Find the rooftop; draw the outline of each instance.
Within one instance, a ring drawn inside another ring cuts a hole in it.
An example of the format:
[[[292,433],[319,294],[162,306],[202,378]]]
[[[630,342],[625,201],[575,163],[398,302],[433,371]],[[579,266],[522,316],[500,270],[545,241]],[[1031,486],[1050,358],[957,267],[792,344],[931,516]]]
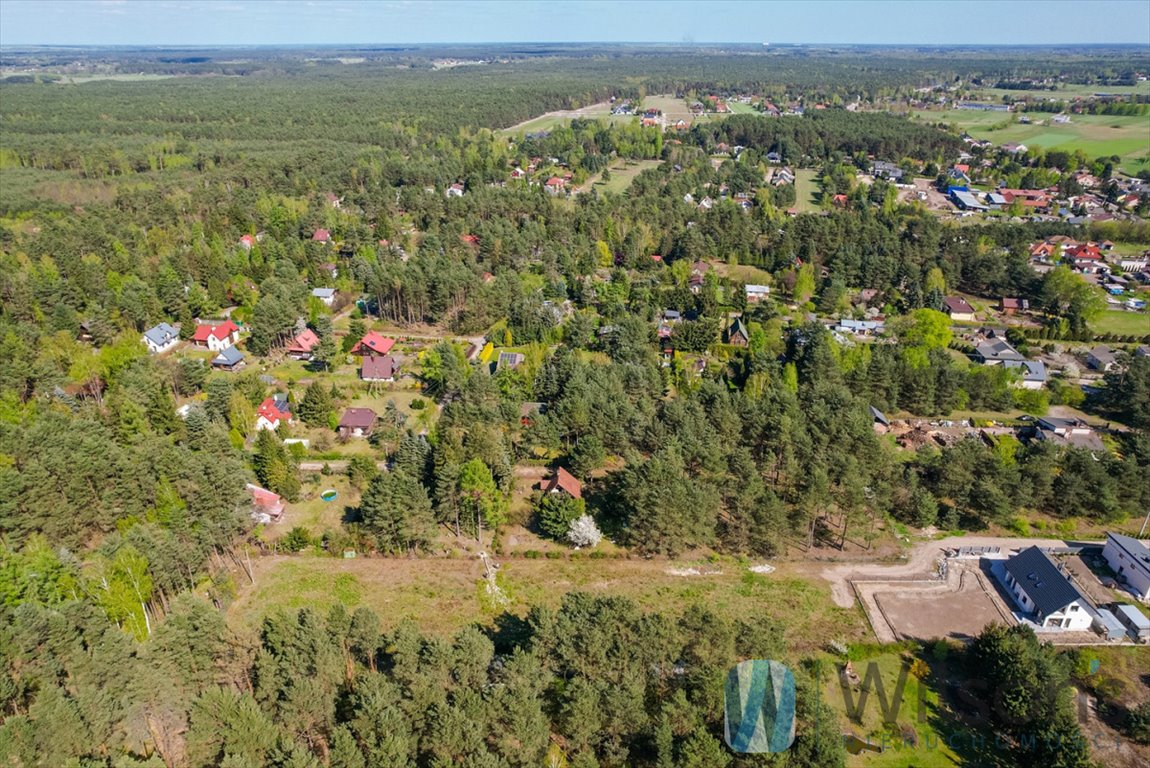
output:
[[[1078,589],[1058,567],[1049,555],[1037,546],[1033,546],[1013,556],[1006,561],[1005,568],[1035,605],[1039,614],[1048,615],[1061,610],[1074,601],[1089,603]]]

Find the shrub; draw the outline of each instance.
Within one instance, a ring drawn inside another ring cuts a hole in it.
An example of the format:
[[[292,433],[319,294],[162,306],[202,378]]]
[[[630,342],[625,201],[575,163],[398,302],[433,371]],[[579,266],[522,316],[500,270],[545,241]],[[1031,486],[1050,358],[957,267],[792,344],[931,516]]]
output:
[[[296,526],[282,539],[281,544],[284,549],[290,552],[298,552],[310,546],[313,542],[312,536],[306,527]]]

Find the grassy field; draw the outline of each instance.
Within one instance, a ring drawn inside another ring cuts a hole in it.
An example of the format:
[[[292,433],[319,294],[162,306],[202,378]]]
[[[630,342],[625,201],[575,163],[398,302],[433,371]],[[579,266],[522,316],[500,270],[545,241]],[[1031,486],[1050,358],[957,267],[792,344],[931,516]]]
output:
[[[819,188],[816,182],[817,171],[813,169],[799,169],[795,172],[796,178],[796,207],[799,212],[819,211],[818,199]]]
[[[771,284],[774,280],[770,273],[760,268],[748,265],[741,265],[731,266],[720,263],[715,265],[719,274],[736,281],[754,284]]]
[[[635,177],[645,170],[658,167],[662,161],[658,160],[639,160],[614,163],[610,168],[610,178],[605,182],[601,180],[601,173],[584,185],[581,191],[585,191],[593,188],[605,193],[622,194],[629,188]]]
[[[1107,310],[1098,319],[1090,323],[1090,329],[1096,333],[1112,333],[1122,335],[1134,335],[1141,336],[1150,334],[1150,313],[1118,310]]]
[[[1014,113],[981,112],[968,110],[950,110],[941,112],[917,112],[915,118],[926,122],[951,124],[977,138],[990,140],[996,144],[1015,142],[1034,147],[1071,151],[1082,149],[1089,158],[1116,155],[1121,157],[1123,170],[1132,174],[1150,165],[1150,119],[1145,116],[1130,117],[1095,115],[1073,115],[1069,124],[1059,125],[1049,123],[1049,115],[1030,115],[1036,123],[1024,124],[1017,122],[1018,115]],[[1039,120],[1048,124],[1038,126]]]
[[[1098,93],[1105,93],[1119,95],[1150,95],[1150,81],[1144,81],[1131,86],[1106,86],[1075,84],[1062,84],[1054,91],[1023,91],[992,88],[984,89],[977,94],[977,100],[1000,103],[1005,95],[1014,98],[1066,100],[1077,97],[1088,97]]]
[[[686,100],[678,98],[671,95],[646,96],[642,101],[643,107],[647,109],[656,109],[662,112],[668,123],[673,123],[682,118],[688,122],[694,122],[698,118],[691,114]]]
[[[560,125],[564,125],[576,117],[617,121],[627,121],[635,118],[620,116],[611,116],[611,105],[605,102],[575,110],[549,112],[532,119],[499,131],[507,135],[550,130]]]
[[[831,638],[849,642],[861,639],[869,632],[861,609],[841,609],[832,604],[827,583],[786,564],[770,575],[753,574],[734,561],[717,564],[720,573],[697,576],[673,575],[670,570],[701,564],[655,560],[578,557],[559,559],[501,559],[500,580],[511,601],[511,613],[522,614],[532,605],[556,606],[567,592],[580,591],[631,598],[645,610],[677,613],[696,603],[734,618],[781,623],[792,652],[818,649]],[[265,614],[277,609],[294,610],[308,606],[324,613],[337,602],[350,609],[364,605],[376,610],[386,628],[410,618],[429,633],[450,634],[474,622],[488,623],[495,617],[479,594],[483,568],[476,557],[405,559],[365,558],[346,560],[315,556],[263,557],[254,562],[255,586],[245,585],[229,610],[229,620],[237,627],[255,628]]]
[[[861,722],[849,719],[847,705],[838,674],[842,664],[840,660],[827,658],[822,661],[821,690],[825,701],[838,715],[843,732],[877,745],[885,743],[886,749],[881,753],[866,751],[847,757],[847,765],[871,768],[940,768],[961,762],[960,756],[946,743],[946,736],[957,730],[940,709],[939,695],[930,683],[932,674],[925,674],[922,680],[908,672],[897,718],[898,728],[884,727],[881,707],[876,694],[872,691],[862,712]],[[853,661],[856,673],[865,679],[870,662],[877,667],[887,699],[893,703],[894,694],[903,664],[911,662],[910,653],[888,652],[867,655]],[[922,699],[922,712],[925,721],[919,720],[919,695]],[[854,703],[858,705],[860,692],[856,689],[852,694]],[[903,734],[912,732],[917,741],[904,739]],[[928,666],[924,670],[936,671]]]

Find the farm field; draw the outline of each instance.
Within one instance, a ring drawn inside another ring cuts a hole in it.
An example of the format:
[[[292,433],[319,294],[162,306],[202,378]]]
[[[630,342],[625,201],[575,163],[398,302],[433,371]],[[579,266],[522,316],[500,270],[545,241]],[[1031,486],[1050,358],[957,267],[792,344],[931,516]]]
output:
[[[784,627],[789,650],[796,653],[822,646],[829,638],[851,643],[869,634],[861,608],[845,609],[833,605],[826,582],[801,574],[798,568],[785,564],[772,574],[757,574],[732,561],[719,564],[674,561],[606,558],[513,559],[500,557],[500,583],[511,602],[510,612],[521,615],[531,605],[557,606],[565,593],[575,591],[627,597],[647,611],[678,612],[696,603],[738,620],[775,622]],[[414,619],[425,632],[447,635],[475,622],[488,623],[495,617],[482,593],[483,566],[476,557],[404,559],[384,558],[333,559],[328,557],[272,556],[254,559],[255,586],[244,583],[227,616],[236,628],[255,628],[268,612],[311,607],[322,614],[338,602],[350,610],[363,604],[377,612],[387,629],[406,619]],[[719,572],[702,575],[677,575],[671,571],[695,567]]]
[[[1137,116],[1073,115],[1071,123],[1063,125],[1018,124],[1016,113],[1001,113],[960,110],[949,110],[940,112],[916,112],[915,119],[926,122],[951,124],[977,138],[990,140],[996,144],[1015,142],[1029,146],[1070,151],[1081,149],[1089,158],[1116,155],[1122,158],[1122,169],[1131,174],[1150,166],[1150,117]],[[1032,115],[1032,119],[1047,121],[1049,116]]]
[[[1141,336],[1150,334],[1150,313],[1118,310],[1107,310],[1098,319],[1090,323],[1090,328],[1096,333],[1110,333],[1122,335],[1134,335]]]
[[[799,169],[795,171],[796,179],[796,207],[799,212],[806,212],[817,211],[819,207],[817,197],[819,190],[816,180],[818,172],[814,169]]]
[[[1066,100],[1078,97],[1088,97],[1098,93],[1105,93],[1119,95],[1150,95],[1150,81],[1144,81],[1132,86],[1110,86],[1079,84],[1062,84],[1054,91],[1026,91],[991,88],[981,90],[977,96],[978,100],[1001,102],[1004,96],[1016,98]]]

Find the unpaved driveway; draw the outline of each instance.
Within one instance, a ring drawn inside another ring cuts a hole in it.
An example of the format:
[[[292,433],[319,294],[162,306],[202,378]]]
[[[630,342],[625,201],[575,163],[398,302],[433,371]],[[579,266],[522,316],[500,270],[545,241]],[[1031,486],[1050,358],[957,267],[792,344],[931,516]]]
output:
[[[966,547],[998,546],[1006,555],[1011,550],[1032,546],[1049,547],[1067,547],[1067,542],[1060,539],[1029,539],[1005,537],[973,536],[962,536],[923,542],[915,545],[906,561],[898,564],[890,565],[877,563],[867,564],[852,563],[833,566],[823,570],[820,575],[830,583],[833,601],[841,607],[850,608],[855,604],[855,594],[850,584],[851,580],[874,580],[912,578],[928,578],[937,573],[937,564],[943,557],[945,550]]]

